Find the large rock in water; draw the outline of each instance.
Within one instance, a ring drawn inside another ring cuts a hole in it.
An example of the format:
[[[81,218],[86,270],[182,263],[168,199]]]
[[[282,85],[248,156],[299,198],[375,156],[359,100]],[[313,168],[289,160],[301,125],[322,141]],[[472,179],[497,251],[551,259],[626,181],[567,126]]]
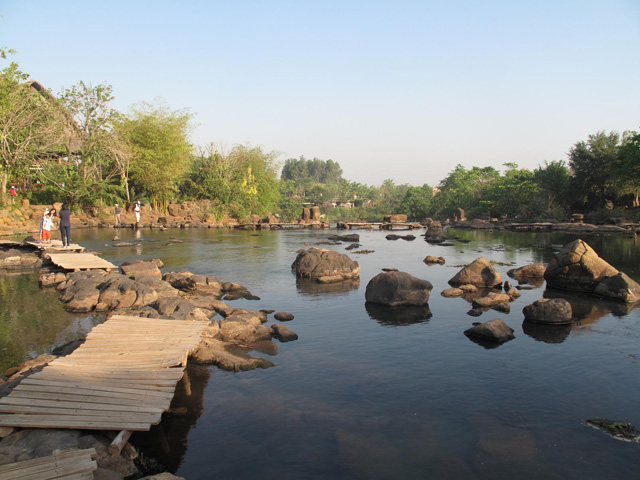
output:
[[[367,302],[389,306],[422,306],[428,303],[431,291],[433,286],[429,281],[416,278],[408,273],[397,271],[381,273],[372,278],[366,288],[365,298]]]
[[[523,312],[525,319],[533,322],[558,325],[571,323],[573,315],[571,305],[567,300],[559,298],[553,299],[541,299],[523,308]]]
[[[583,240],[579,239],[563,247],[555,258],[550,263],[545,272],[544,277],[549,286],[561,289],[591,293],[602,297],[629,303],[634,303],[640,301],[640,285],[625,274],[619,271],[598,256],[596,252]]]
[[[604,279],[619,274],[618,270],[599,257],[595,251],[583,240],[579,239],[564,246],[549,264],[544,274],[547,285],[561,289],[593,293],[598,284]]]
[[[303,250],[299,252],[291,267],[293,272],[299,277],[316,279],[325,282],[329,280],[335,282],[350,279],[359,278],[360,272],[360,267],[358,263],[344,254],[324,249],[311,248],[308,250]]]
[[[498,343],[503,343],[514,338],[514,330],[509,327],[500,319],[495,319],[473,327],[464,331],[464,334],[468,336],[482,341],[486,341]]]
[[[463,285],[470,284],[479,287],[492,287],[501,285],[502,281],[502,278],[499,272],[483,257],[479,257],[470,264],[464,267],[451,279],[447,282],[452,286],[456,287]]]

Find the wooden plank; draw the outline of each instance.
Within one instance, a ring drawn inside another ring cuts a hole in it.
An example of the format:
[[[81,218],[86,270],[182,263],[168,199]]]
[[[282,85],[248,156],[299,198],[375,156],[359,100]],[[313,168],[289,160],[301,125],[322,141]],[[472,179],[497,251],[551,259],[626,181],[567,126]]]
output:
[[[63,478],[67,478],[71,475],[82,473],[91,472],[97,469],[97,465],[93,458],[96,454],[95,449],[88,449],[86,450],[77,450],[60,452],[53,455],[15,463],[0,466],[0,477],[4,480],[36,480]]]
[[[136,422],[126,422],[114,420],[104,419],[95,420],[95,417],[76,417],[69,415],[64,415],[58,416],[50,415],[46,419],[26,414],[28,415],[0,415],[0,426],[11,426],[27,428],[52,428],[75,429],[98,430],[119,430],[148,431],[152,424]]]
[[[102,404],[94,402],[73,402],[61,400],[33,399],[27,399],[11,395],[3,398],[0,402],[1,408],[20,407],[47,407],[70,410],[80,410],[86,413],[82,415],[91,415],[98,416],[102,415],[112,417],[132,417],[137,415],[141,418],[154,418],[162,414],[167,408],[155,406],[148,407],[143,405],[135,404]],[[59,414],[71,414],[68,412],[63,412]],[[168,403],[164,405],[168,408]],[[16,410],[16,408],[11,408],[11,410]]]
[[[0,412],[10,414],[18,414],[45,415],[49,414],[72,415],[92,414],[96,411],[101,412],[102,410],[96,407],[92,408],[75,408],[51,407],[47,407],[27,405],[8,405],[0,404]],[[142,407],[130,407],[125,411],[130,412],[136,412]],[[164,409],[159,408],[161,414],[169,410],[168,406]],[[145,411],[141,413],[151,413],[153,412]],[[78,403],[78,407],[82,407],[82,405]],[[157,411],[153,413],[158,413]]]
[[[127,379],[131,378],[152,379],[173,379],[182,377],[182,370],[177,368],[156,369],[155,371],[142,374],[136,369],[119,369],[108,366],[98,365],[85,365],[72,370],[66,365],[54,361],[47,365],[46,369],[36,374],[41,374],[46,371],[53,373],[64,374],[72,377],[74,373],[80,376],[86,374],[97,375],[95,376],[103,375],[109,378],[118,379],[122,378]]]
[[[15,388],[28,385],[38,385],[47,387],[57,387],[66,388],[74,390],[85,390],[89,392],[104,392],[108,394],[112,392],[117,393],[138,393],[146,395],[150,397],[169,398],[173,398],[173,392],[164,392],[155,390],[151,390],[142,385],[138,388],[117,387],[113,384],[106,385],[102,382],[98,383],[86,381],[82,382],[75,382],[71,383],[66,381],[46,380],[32,379],[31,377],[27,377]]]
[[[67,392],[76,395],[85,395],[115,397],[128,398],[155,398],[169,400],[173,399],[173,394],[169,393],[162,393],[131,388],[126,389],[124,388],[104,387],[100,388],[95,387],[89,388],[80,384],[70,385],[63,383],[46,382],[42,383],[41,381],[29,382],[25,379],[13,389],[13,392],[18,391],[37,391],[41,392],[62,393]]]
[[[25,392],[16,392],[0,399],[0,405],[22,405],[45,406],[71,408],[77,408],[81,405],[85,409],[123,411],[130,409],[138,411],[147,411],[147,413],[156,413],[162,410],[171,403],[163,399],[152,402],[148,401],[114,398],[85,396],[81,397],[68,394],[58,394],[36,393],[25,394]],[[89,407],[93,405],[93,409]]]

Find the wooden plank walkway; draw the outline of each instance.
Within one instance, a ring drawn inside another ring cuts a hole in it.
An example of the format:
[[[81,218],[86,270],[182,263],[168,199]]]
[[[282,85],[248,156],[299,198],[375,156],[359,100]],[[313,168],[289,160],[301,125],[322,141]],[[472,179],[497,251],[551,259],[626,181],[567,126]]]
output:
[[[96,255],[89,253],[76,253],[72,252],[62,253],[49,253],[48,250],[45,254],[54,264],[66,270],[70,270],[74,271],[90,269],[107,269],[105,270],[117,269],[118,267],[110,262]]]
[[[64,480],[82,480],[94,478],[93,472],[97,469],[97,464],[94,458],[97,455],[95,449],[80,450],[59,451],[50,456],[37,458],[25,461],[0,466],[0,478],[4,480],[51,480],[55,479]]]
[[[28,241],[22,242],[26,245],[29,245],[42,251],[51,252],[81,252],[85,250],[85,247],[77,244],[70,244],[69,247],[64,248],[61,240],[52,239],[50,243],[42,243],[35,241]]]
[[[84,343],[70,355],[56,359],[39,372],[26,377],[8,396],[0,399],[0,426],[43,428],[56,428],[139,431],[149,430],[151,426],[159,423],[163,412],[169,408],[177,382],[181,379],[189,351],[199,343],[202,330],[207,326],[208,322],[155,319],[118,315],[97,326],[88,334]]]

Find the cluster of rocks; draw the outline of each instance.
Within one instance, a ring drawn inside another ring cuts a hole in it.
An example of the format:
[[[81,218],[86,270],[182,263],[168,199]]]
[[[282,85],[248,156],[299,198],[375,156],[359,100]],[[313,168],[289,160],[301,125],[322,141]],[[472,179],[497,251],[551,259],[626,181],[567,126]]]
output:
[[[43,259],[37,254],[31,251],[27,251],[21,248],[12,248],[5,250],[0,250],[0,271],[9,272],[21,272],[38,271],[44,264]]]
[[[283,325],[266,326],[269,311],[255,311],[231,307],[224,301],[240,298],[256,299],[244,286],[231,282],[223,282],[213,275],[198,275],[187,271],[162,273],[159,269],[163,266],[160,260],[155,259],[150,261],[134,261],[123,264],[121,268],[122,273],[111,273],[101,270],[82,271],[68,273],[56,272],[40,275],[40,285],[55,288],[60,292],[59,298],[66,310],[80,313],[97,312],[126,314],[151,318],[163,318],[209,322],[201,343],[190,356],[199,363],[211,363],[228,370],[244,370],[273,365],[266,360],[233,353],[232,345],[241,345],[251,350],[256,344],[262,350],[274,353],[278,349],[272,342],[272,337],[285,342],[296,339],[297,335]],[[282,313],[279,318],[290,320],[289,316]],[[223,317],[218,321],[216,315]]]

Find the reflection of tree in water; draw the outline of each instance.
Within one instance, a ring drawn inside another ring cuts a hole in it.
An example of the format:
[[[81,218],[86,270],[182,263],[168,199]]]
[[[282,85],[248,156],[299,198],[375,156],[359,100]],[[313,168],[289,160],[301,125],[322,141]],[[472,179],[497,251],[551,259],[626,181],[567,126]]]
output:
[[[0,275],[0,352],[0,372],[29,358],[45,353],[58,346],[83,337],[97,323],[104,318],[92,315],[80,316],[66,312],[58,300],[58,292],[54,289],[40,289],[38,283],[38,275],[20,274],[16,275]]]
[[[538,341],[552,344],[557,343],[562,343],[569,335],[572,328],[572,324],[554,325],[538,323],[525,320],[522,325],[523,332],[527,335]]]
[[[177,385],[175,395],[171,404],[171,413],[165,413],[160,424],[152,427],[149,432],[136,432],[132,437],[132,444],[139,448],[144,456],[155,459],[171,472],[175,472],[180,465],[187,450],[187,439],[190,431],[196,424],[203,411],[203,396],[211,375],[212,367],[188,362],[183,378]]]
[[[340,282],[326,284],[318,283],[315,279],[301,278],[296,278],[296,286],[299,293],[310,295],[316,295],[329,294],[338,295],[345,294],[353,290],[358,289],[360,285],[360,279],[347,280]]]
[[[640,305],[640,304],[630,304],[602,299],[587,293],[573,292],[555,289],[551,288],[547,288],[544,293],[544,298],[561,298],[567,300],[571,305],[574,319],[578,321],[580,326],[583,327],[595,324],[601,318],[607,315],[612,314],[618,317],[623,317]]]
[[[411,307],[411,306],[390,307],[366,302],[365,305],[366,310],[370,317],[374,319],[380,324],[384,326],[404,326],[419,323],[427,322],[432,315],[428,305]]]

